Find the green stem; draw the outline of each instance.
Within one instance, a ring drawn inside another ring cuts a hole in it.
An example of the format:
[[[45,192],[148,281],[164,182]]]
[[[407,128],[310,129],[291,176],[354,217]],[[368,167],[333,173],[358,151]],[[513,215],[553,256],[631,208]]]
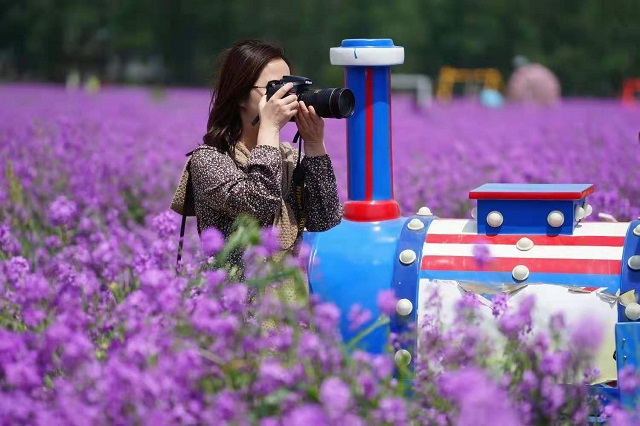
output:
[[[357,335],[346,344],[346,349],[349,350],[353,349],[359,342],[379,327],[389,324],[390,320],[388,316],[382,315],[373,323]]]

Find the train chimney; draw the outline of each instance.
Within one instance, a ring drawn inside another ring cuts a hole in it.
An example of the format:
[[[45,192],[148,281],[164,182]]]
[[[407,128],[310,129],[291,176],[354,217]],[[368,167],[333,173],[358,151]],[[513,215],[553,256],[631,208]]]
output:
[[[344,219],[359,222],[373,222],[400,218],[400,208],[394,197],[393,189],[392,160],[390,67],[404,62],[404,48],[393,44],[392,39],[344,39],[340,47],[330,49],[331,64],[344,66],[346,86],[354,92],[356,102],[354,114],[347,121],[348,199],[344,207]]]

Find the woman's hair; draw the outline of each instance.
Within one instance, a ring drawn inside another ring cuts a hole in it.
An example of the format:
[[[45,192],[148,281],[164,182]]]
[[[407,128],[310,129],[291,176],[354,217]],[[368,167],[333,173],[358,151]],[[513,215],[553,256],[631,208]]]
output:
[[[284,55],[283,49],[263,41],[254,39],[238,41],[229,49],[225,50],[220,57],[221,66],[219,67],[211,100],[206,133],[203,138],[203,142],[224,152],[231,153],[242,131],[242,124],[239,103],[246,99],[266,65],[275,59],[282,59],[289,65],[288,61]]]

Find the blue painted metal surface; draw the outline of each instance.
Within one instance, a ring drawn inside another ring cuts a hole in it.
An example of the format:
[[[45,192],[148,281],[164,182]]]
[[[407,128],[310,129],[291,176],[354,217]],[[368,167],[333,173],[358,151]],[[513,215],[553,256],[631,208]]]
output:
[[[391,47],[395,47],[392,39],[344,39],[341,44],[341,47],[371,47],[380,48]]]
[[[345,75],[346,85],[354,94],[356,101],[354,112],[347,122],[347,148],[348,170],[348,194],[349,200],[359,201],[365,199],[365,129],[366,112],[364,107],[365,91],[365,67],[354,67],[345,67]]]
[[[372,150],[373,174],[372,172],[373,196],[373,200],[389,200],[393,198],[392,192],[391,138],[390,101],[390,67],[372,67],[371,70],[373,81],[373,143]]]
[[[405,219],[400,219],[369,223],[343,220],[341,224],[329,230],[315,235],[312,242],[309,272],[309,280],[314,292],[326,300],[334,302],[342,311],[340,327],[345,342],[356,336],[357,332],[349,330],[347,315],[352,305],[359,304],[373,313],[374,321],[380,314],[377,304],[377,295],[382,290],[391,289],[393,267],[399,235]],[[378,329],[362,342],[362,348],[379,353],[383,351],[388,330]]]
[[[435,217],[415,216],[407,219],[401,231],[394,260],[392,287],[398,299],[407,299],[413,304],[413,308],[410,314],[406,316],[395,315],[391,317],[390,327],[390,331],[399,335],[410,331],[410,324],[417,324],[417,312],[419,308],[417,304],[420,275],[420,267],[425,237],[429,227]],[[413,250],[416,254],[416,260],[412,263],[408,265],[403,264],[399,261],[400,253],[405,250]],[[416,219],[423,223],[424,228],[417,230],[411,230],[407,226],[412,219]],[[413,357],[417,348],[417,342],[414,342],[411,348],[404,348],[410,351]]]
[[[575,224],[574,217],[574,210],[578,204],[582,205],[582,201],[534,200],[478,200],[477,213],[479,234],[494,235],[500,234],[561,235],[572,235]],[[547,221],[548,215],[555,210],[560,211],[564,217],[564,222],[561,226],[556,228],[549,225]],[[486,219],[488,214],[493,211],[499,211],[503,217],[503,224],[499,227],[495,228],[488,225]]]
[[[638,397],[638,390],[627,392],[623,390],[627,387],[623,381],[629,377],[619,373],[624,367],[632,367],[636,372],[640,363],[638,357],[640,353],[640,323],[636,322],[617,323],[615,332],[616,336],[616,351],[617,355],[616,359],[618,374],[618,386],[622,405],[628,408],[634,408]]]
[[[640,297],[640,270],[633,270],[628,266],[629,258],[635,255],[640,255],[640,236],[634,235],[634,229],[640,224],[640,220],[631,221],[625,240],[622,259],[620,275],[620,295],[632,290],[635,290],[636,297]],[[622,322],[629,321],[624,314],[625,307],[620,304],[618,306],[618,321]]]

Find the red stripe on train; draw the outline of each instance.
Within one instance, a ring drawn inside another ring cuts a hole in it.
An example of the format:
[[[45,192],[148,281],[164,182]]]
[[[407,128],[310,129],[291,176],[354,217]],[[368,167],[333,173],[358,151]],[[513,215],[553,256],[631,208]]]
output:
[[[373,170],[372,159],[373,131],[373,72],[372,68],[366,68],[365,71],[365,200],[369,201],[373,199]]]
[[[621,260],[575,259],[507,258],[494,257],[481,269],[474,257],[454,256],[423,256],[420,270],[480,271],[511,272],[515,266],[524,265],[533,273],[563,273],[586,274],[598,274],[615,275],[620,273],[621,265]]]

